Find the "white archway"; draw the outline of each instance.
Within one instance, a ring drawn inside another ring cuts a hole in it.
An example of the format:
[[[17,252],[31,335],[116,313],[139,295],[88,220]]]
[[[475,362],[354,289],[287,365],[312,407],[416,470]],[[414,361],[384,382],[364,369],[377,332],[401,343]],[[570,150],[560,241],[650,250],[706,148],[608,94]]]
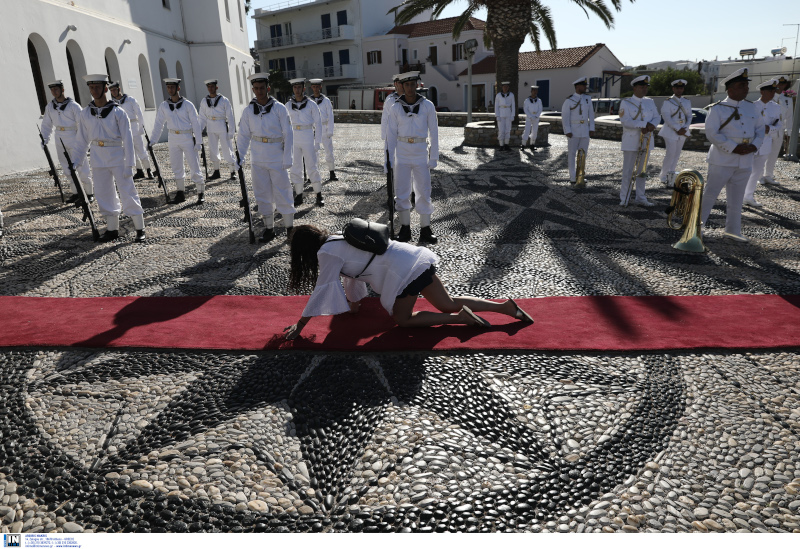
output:
[[[51,56],[47,44],[40,35],[33,33],[28,37],[27,46],[34,84],[37,94],[41,114],[43,114],[50,96],[46,87],[46,84],[55,80]]]
[[[66,47],[66,52],[68,65],[73,91],[75,101],[82,105],[81,97],[88,97],[88,92],[85,86],[79,85],[83,81],[82,77],[88,74],[87,71],[84,56],[80,47],[75,40],[68,40]]]
[[[163,79],[169,78],[168,72],[167,68],[166,63],[163,58],[160,58],[159,63],[159,70],[160,80],[161,84],[160,87],[162,91],[162,99],[165,100],[169,97],[167,93],[166,86]]]
[[[106,48],[105,53],[105,60],[107,75],[112,82],[119,82],[121,85],[121,76],[119,64],[115,53],[112,48]]]

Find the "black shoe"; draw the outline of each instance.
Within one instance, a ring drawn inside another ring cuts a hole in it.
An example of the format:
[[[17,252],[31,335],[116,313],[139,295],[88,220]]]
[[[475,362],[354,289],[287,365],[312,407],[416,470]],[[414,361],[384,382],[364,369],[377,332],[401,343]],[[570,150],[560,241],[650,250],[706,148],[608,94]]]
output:
[[[321,192],[318,192],[316,195],[316,205],[319,206],[324,206],[325,204],[325,200],[324,202],[323,196]]]
[[[76,194],[72,194],[66,201],[66,203],[76,203],[81,199],[80,195]]]
[[[411,239],[411,232],[410,225],[401,225],[401,227],[397,237],[397,242],[409,242]]]
[[[215,170],[212,175],[208,178],[209,181],[212,180],[220,179],[221,177],[220,172],[219,170]]]
[[[204,194],[204,193],[200,192],[202,193],[198,193],[197,199],[197,203],[198,205],[203,204],[205,203]]]
[[[524,151],[526,147],[524,144],[522,145],[518,148],[522,151]]]
[[[258,212],[259,210],[258,204],[257,203],[254,207],[253,205],[252,211],[254,212]]]
[[[421,227],[420,232],[419,242],[422,243],[434,244],[438,243],[438,239],[432,232],[430,225],[425,227]]]
[[[119,237],[119,230],[108,230],[99,238],[99,242],[103,243],[108,242],[115,240]]]
[[[332,181],[338,181],[338,179],[335,173],[335,171],[331,170],[330,173],[330,178],[328,178]]]
[[[149,168],[147,171],[147,179],[151,180],[155,177]]]
[[[271,241],[275,239],[275,233],[273,228],[265,228],[264,232],[260,238],[259,239],[260,242],[266,243]]]
[[[176,203],[181,203],[185,201],[186,200],[185,196],[185,192],[181,190],[177,191],[173,202]]]
[[[93,194],[88,194],[87,196],[89,203],[93,203],[95,201],[94,196]]]
[[[231,172],[230,179],[233,180],[237,180],[237,173],[235,172]]]
[[[137,230],[136,233],[135,242],[136,242],[140,243],[145,241],[146,237],[144,229],[140,229],[142,230]]]
[[[142,179],[145,177],[142,169],[137,169],[133,177],[134,180]]]
[[[410,202],[412,207],[416,206],[415,205],[415,194],[412,190],[410,197]]]
[[[303,193],[300,193],[295,196],[294,201],[294,206],[297,207],[302,205],[303,203]]]
[[[533,145],[531,145],[530,148],[531,151],[535,153],[536,151],[536,147]]]

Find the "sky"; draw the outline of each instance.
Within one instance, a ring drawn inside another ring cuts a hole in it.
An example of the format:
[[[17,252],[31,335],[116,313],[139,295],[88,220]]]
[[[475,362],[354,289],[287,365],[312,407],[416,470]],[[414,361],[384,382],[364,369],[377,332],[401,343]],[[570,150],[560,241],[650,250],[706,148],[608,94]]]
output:
[[[620,12],[615,12],[614,28],[608,30],[596,16],[587,17],[579,6],[566,0],[543,0],[551,8],[558,48],[575,47],[604,43],[626,65],[635,66],[667,60],[737,59],[741,49],[757,48],[759,57],[770,54],[770,50],[783,46],[787,47],[787,55],[793,55],[800,22],[800,1],[794,0],[777,1],[762,0],[764,8],[759,8],[760,2],[750,0],[639,0],[634,3],[623,0]],[[445,9],[440,18],[459,16],[467,5],[466,0],[456,0],[453,5]],[[253,9],[282,3],[286,0],[251,0]],[[252,42],[256,39],[255,23],[248,17],[249,35]],[[521,51],[534,50],[533,45],[528,40]],[[481,19],[487,19],[484,11],[475,15]],[[800,43],[796,48],[800,55]]]

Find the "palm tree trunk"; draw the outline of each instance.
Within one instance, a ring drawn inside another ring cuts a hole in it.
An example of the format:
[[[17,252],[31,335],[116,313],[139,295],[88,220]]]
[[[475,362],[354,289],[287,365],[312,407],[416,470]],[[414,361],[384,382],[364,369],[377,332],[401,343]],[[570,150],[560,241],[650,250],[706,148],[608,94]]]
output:
[[[514,125],[518,123],[519,79],[519,51],[531,27],[531,0],[494,0],[487,3],[488,13],[485,34],[486,39],[490,41],[494,50],[496,58],[496,69],[497,89],[501,89],[499,83],[505,81],[511,82],[511,90],[515,95],[514,116]]]

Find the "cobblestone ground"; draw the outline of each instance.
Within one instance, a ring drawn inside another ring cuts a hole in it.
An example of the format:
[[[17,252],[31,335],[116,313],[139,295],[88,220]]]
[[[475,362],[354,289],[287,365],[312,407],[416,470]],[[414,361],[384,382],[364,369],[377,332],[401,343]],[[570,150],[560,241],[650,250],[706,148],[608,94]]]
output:
[[[616,353],[430,353],[360,354],[107,351],[71,349],[25,349],[0,351],[0,524],[3,532],[158,531],[800,531],[800,366],[796,352]],[[798,250],[800,167],[779,161],[778,174],[784,186],[760,188],[756,195],[765,209],[744,209],[743,226],[749,245],[721,240],[725,201],[713,211],[705,236],[707,255],[686,255],[671,248],[680,235],[666,226],[664,210],[671,196],[652,167],[648,194],[655,208],[617,206],[621,159],[618,142],[593,141],[587,160],[588,188],[577,195],[568,185],[565,138],[551,135],[551,147],[535,154],[463,148],[460,129],[442,128],[440,168],[433,174],[434,228],[441,242],[432,248],[442,257],[439,273],[449,290],[487,297],[539,297],[559,295],[682,295],[752,293],[800,294]],[[195,206],[191,185],[187,203],[169,206],[153,181],[137,182],[145,211],[148,243],[136,245],[130,219],[123,219],[120,241],[95,245],[77,209],[63,206],[46,172],[0,177],[0,198],[7,234],[0,244],[0,295],[75,297],[146,295],[285,295],[289,251],[282,237],[267,245],[248,245],[236,181],[211,182],[203,206]],[[386,221],[378,126],[340,124],[335,140],[339,181],[324,184],[327,206],[318,209],[307,199],[296,220],[338,229],[353,215]],[[705,170],[704,153],[684,152],[680,167]],[[164,144],[156,152],[174,194]],[[651,160],[659,166],[664,151],[657,148]]]

